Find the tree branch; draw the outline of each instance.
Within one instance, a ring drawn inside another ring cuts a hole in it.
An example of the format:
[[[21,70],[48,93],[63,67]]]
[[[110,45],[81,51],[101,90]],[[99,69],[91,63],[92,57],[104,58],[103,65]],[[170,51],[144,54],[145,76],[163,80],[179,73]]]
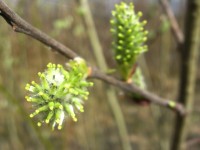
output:
[[[159,0],[161,5],[162,5],[163,8],[168,18],[171,25],[172,33],[173,33],[176,40],[179,44],[182,44],[184,41],[184,36],[180,28],[173,12],[167,0]]]
[[[14,12],[1,0],[0,1],[0,14],[6,21],[9,25],[11,25],[14,31],[17,32],[23,33],[30,36],[35,39],[48,46],[49,47],[50,47],[63,55],[68,58],[73,58],[79,55],[77,55],[77,54],[67,47],[60,43],[54,39],[50,37],[46,34],[42,32],[28,23],[20,17]]]
[[[33,38],[39,41],[49,47],[50,47],[62,55],[66,57],[71,59],[77,57],[78,55],[70,49],[41,31],[28,23],[19,16],[13,11],[1,0],[0,1],[0,14],[13,29],[15,32],[19,32],[28,35]],[[88,77],[92,78],[96,78],[122,89],[127,92],[136,93],[140,95],[151,102],[162,106],[167,107],[177,112],[181,115],[185,115],[186,113],[185,108],[181,104],[173,102],[173,101],[166,99],[160,97],[147,91],[141,89],[134,85],[123,82],[105,74],[96,68],[92,68],[92,72],[90,76]]]
[[[175,107],[171,107],[170,104],[171,100],[162,98],[145,90],[139,88],[133,84],[129,84],[116,79],[101,72],[97,69],[93,69],[93,71],[91,75],[92,78],[96,78],[101,80],[109,84],[111,84],[122,89],[127,92],[133,93],[137,93],[139,94],[146,99],[156,104],[166,107],[168,107],[178,112],[179,114],[184,115],[186,114],[184,107],[181,104],[177,103],[176,103]]]

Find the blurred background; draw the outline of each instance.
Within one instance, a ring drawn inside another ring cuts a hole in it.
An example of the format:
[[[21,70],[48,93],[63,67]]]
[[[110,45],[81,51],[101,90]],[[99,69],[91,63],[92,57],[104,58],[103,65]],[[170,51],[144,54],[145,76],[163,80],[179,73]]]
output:
[[[118,127],[108,102],[108,98],[105,93],[105,84],[100,81],[92,79],[95,83],[94,87],[90,89],[91,93],[88,100],[85,104],[85,112],[78,114],[78,122],[74,122],[70,119],[65,121],[64,128],[60,131],[51,131],[51,128],[45,125],[40,128],[36,126],[37,118],[30,119],[29,115],[32,111],[31,104],[26,102],[25,97],[26,93],[25,89],[25,85],[33,80],[38,81],[37,73],[44,70],[48,62],[64,64],[69,60],[59,54],[50,50],[50,48],[31,38],[22,34],[15,33],[1,17],[0,19],[0,122],[0,150],[31,150],[56,149],[63,150],[67,149],[74,150],[119,150],[123,149]],[[149,38],[147,42],[149,49],[140,59],[139,63],[142,68],[149,91],[169,99],[177,99],[180,66],[178,48],[174,37],[171,32],[169,23],[158,0],[125,0],[125,2],[134,2],[135,10],[144,12],[142,18],[148,21],[146,28],[149,32]],[[9,7],[15,10],[20,16],[33,25],[72,49],[85,59],[91,64],[97,66],[91,42],[89,38],[83,18],[81,5],[77,1],[71,0],[5,0]],[[168,109],[153,104],[148,106],[141,106],[123,97],[122,91],[118,89],[116,93],[127,130],[129,143],[134,150],[167,150],[169,147],[174,125],[173,121],[175,113]],[[120,0],[88,0],[94,20],[99,39],[109,68],[115,68],[115,63],[111,47],[111,34],[109,30],[110,26],[109,22],[114,4],[120,2]],[[190,144],[190,138],[200,138],[199,117],[200,112],[198,99],[200,95],[196,91],[195,103],[192,115],[191,127],[189,129],[189,138],[187,143],[189,149],[199,149],[200,144]],[[169,0],[181,28],[183,28],[185,9],[185,0]],[[197,88],[199,87],[200,71],[198,77]]]

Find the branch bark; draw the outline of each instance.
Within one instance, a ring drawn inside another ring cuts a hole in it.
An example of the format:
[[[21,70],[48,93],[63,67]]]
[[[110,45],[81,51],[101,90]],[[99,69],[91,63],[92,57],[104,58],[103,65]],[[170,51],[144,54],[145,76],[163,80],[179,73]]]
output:
[[[0,1],[0,14],[12,28],[15,32],[17,32],[25,34],[37,40],[56,51],[62,55],[68,58],[72,59],[78,56],[76,53],[67,47],[49,36],[38,29],[34,27],[28,23],[19,16],[12,10],[1,0]],[[127,92],[136,93],[140,95],[145,98],[145,99],[150,101],[161,106],[167,107],[177,112],[182,116],[186,115],[185,109],[182,104],[178,103],[176,103],[168,99],[162,98],[158,96],[147,91],[141,89],[134,85],[129,84],[116,79],[116,78],[107,75],[101,72],[101,71],[94,67],[91,75],[90,74],[90,78],[96,78],[101,80],[116,87],[120,88],[125,91]]]

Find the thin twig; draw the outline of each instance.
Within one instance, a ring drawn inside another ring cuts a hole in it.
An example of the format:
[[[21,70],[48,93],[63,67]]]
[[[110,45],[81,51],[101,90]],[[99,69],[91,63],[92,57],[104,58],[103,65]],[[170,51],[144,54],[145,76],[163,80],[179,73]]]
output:
[[[166,13],[168,18],[171,25],[172,33],[173,33],[175,38],[178,43],[178,44],[182,44],[184,41],[184,36],[180,28],[173,12],[167,0],[159,0],[165,12]]]
[[[0,1],[0,14],[12,27],[14,31],[22,33],[28,35],[33,38],[37,40],[56,51],[62,55],[68,58],[74,58],[78,56],[78,55],[67,47],[62,44],[41,31],[28,23],[19,16],[13,11],[1,0]],[[93,71],[90,77],[96,78],[106,82],[122,89],[128,92],[135,93],[139,94],[147,100],[151,101],[153,103],[166,107],[168,107],[176,111],[181,115],[185,115],[186,113],[185,109],[182,104],[177,103],[173,103],[173,106],[171,100],[165,99],[158,96],[147,91],[141,89],[134,85],[129,84],[116,79],[101,72],[100,70],[93,68]]]

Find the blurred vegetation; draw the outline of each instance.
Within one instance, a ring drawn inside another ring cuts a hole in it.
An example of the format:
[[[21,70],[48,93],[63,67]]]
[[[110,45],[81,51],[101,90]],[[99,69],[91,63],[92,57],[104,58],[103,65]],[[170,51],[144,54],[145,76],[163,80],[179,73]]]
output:
[[[62,131],[52,131],[47,127],[36,128],[36,122],[30,120],[28,116],[32,112],[31,107],[26,101],[24,97],[26,95],[24,88],[27,83],[33,80],[37,80],[37,73],[43,70],[48,62],[65,64],[67,60],[62,56],[52,51],[47,47],[29,37],[14,32],[1,17],[0,22],[0,57],[1,61],[0,66],[0,149],[4,150],[61,149],[86,150],[107,150],[112,149],[117,150],[121,150],[122,148],[117,129],[116,123],[106,99],[105,90],[99,81],[94,80],[95,86],[91,89],[91,93],[89,99],[85,105],[85,112],[78,115],[79,121],[75,124],[71,119],[67,120]],[[149,47],[148,53],[141,57],[139,63],[143,71],[147,85],[149,90],[161,96],[176,100],[178,90],[179,58],[177,46],[169,28],[169,23],[163,14],[161,8],[157,2],[153,3],[148,3],[144,0],[135,2],[135,9],[143,11],[143,18],[148,20],[147,27],[151,34],[147,43]],[[88,60],[92,64],[97,66],[90,43],[81,15],[81,8],[72,0],[66,1],[62,0],[58,1],[46,1],[19,0],[15,5],[11,1],[7,1],[10,6],[23,18],[32,24],[66,45]],[[144,107],[137,105],[132,101],[122,97],[121,90],[117,96],[125,118],[125,122],[128,130],[129,139],[134,150],[168,150],[171,136],[174,113],[165,108],[153,105]],[[104,53],[109,68],[114,68],[115,64],[111,48],[111,37],[109,21],[111,15],[110,10],[114,7],[114,3],[119,1],[89,1],[95,24]],[[200,120],[198,116],[200,114],[198,101],[196,101],[193,113],[194,114],[189,133],[189,137],[194,138],[200,138],[200,133],[199,126]],[[185,10],[185,5],[180,5],[179,11],[177,15],[178,20],[182,23]],[[191,145],[191,148],[198,149],[200,145]],[[199,88],[200,71],[198,74],[198,86]],[[200,97],[197,90],[196,100]]]

